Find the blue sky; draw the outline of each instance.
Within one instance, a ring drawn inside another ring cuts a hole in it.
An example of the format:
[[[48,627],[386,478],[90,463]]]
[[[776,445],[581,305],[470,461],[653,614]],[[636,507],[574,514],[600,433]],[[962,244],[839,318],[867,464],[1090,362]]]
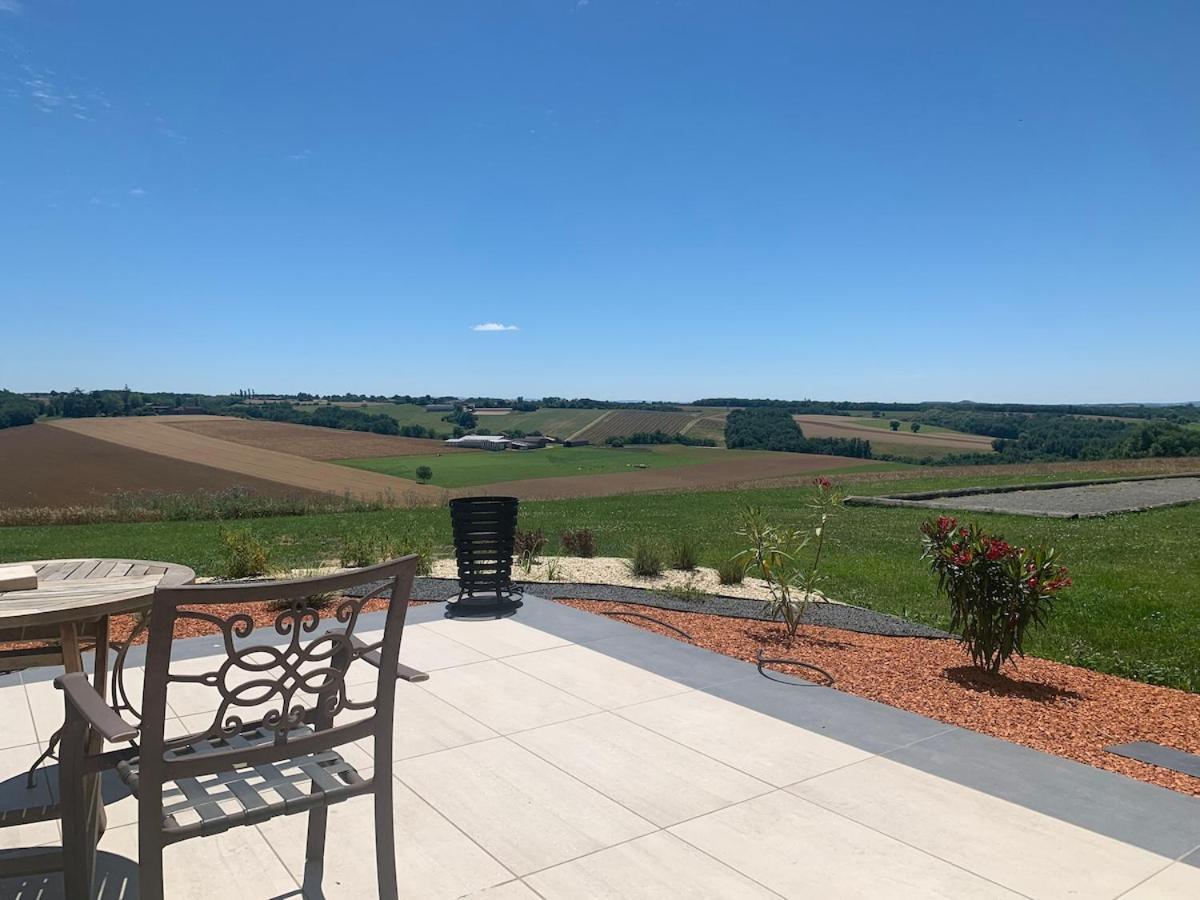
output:
[[[558,395],[627,399],[737,395],[885,400],[964,399],[1038,402],[1200,399],[1200,3],[1184,2],[652,2],[648,0],[445,0],[397,3],[124,3],[0,0],[0,302],[4,327],[0,385],[20,390],[129,385],[146,389]]]

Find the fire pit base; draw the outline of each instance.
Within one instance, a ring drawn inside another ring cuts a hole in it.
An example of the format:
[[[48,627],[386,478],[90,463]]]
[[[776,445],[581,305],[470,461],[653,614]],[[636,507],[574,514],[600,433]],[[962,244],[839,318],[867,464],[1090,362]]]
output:
[[[524,603],[520,592],[515,592],[505,596],[487,595],[469,596],[459,595],[448,600],[446,604],[446,617],[451,618],[501,618],[513,615]]]

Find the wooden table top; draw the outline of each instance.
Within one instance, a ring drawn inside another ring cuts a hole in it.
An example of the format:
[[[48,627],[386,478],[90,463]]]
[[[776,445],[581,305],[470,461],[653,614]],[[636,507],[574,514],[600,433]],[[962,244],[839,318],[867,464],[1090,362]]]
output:
[[[47,560],[19,563],[33,567],[39,577],[39,587],[35,590],[0,592],[0,630],[75,621],[93,621],[103,616],[133,612],[147,608],[157,585],[176,586],[191,583],[195,578],[195,571],[185,566],[162,562],[140,560],[88,558],[81,559]]]

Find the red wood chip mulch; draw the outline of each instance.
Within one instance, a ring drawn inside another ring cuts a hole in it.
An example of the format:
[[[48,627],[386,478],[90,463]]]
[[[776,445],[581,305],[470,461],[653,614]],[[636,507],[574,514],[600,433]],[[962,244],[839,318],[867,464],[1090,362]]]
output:
[[[835,688],[967,729],[977,731],[1185,793],[1200,796],[1200,779],[1108,753],[1105,746],[1135,741],[1148,741],[1200,754],[1200,694],[1145,684],[1031,656],[1006,667],[1001,676],[989,676],[972,669],[968,656],[956,641],[876,636],[816,626],[803,626],[790,648],[780,624],[598,601],[559,599],[560,603],[589,612],[631,610],[656,617],[691,634],[698,646],[753,663],[760,647],[766,656],[798,658],[827,670],[836,680]],[[643,619],[627,618],[628,623],[680,641],[679,635]],[[772,668],[805,678],[802,668],[772,664]]]

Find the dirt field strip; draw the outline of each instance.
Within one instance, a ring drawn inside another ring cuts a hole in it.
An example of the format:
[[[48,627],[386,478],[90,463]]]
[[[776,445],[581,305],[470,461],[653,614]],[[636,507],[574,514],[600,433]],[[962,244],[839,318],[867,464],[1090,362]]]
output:
[[[992,438],[986,436],[956,433],[915,433],[904,429],[894,432],[889,429],[854,424],[852,417],[817,415],[795,415],[795,419],[807,437],[841,437],[866,439],[879,443],[902,444],[911,446],[952,448],[964,452],[992,452]]]
[[[765,454],[752,460],[744,458],[720,460],[725,451],[714,448],[711,452],[718,461],[678,467],[603,474],[555,477],[503,482],[464,488],[454,491],[457,496],[479,495],[512,496],[528,500],[535,500],[606,496],[653,491],[711,490],[755,486],[764,481],[800,476],[811,477],[813,473],[831,471],[843,468],[870,466],[871,462],[852,458],[790,453]]]
[[[613,414],[616,410],[607,410],[584,426],[565,439],[566,440],[574,440]]]
[[[160,420],[166,425],[186,431],[243,445],[282,452],[314,460],[326,460],[433,454],[446,450],[441,440],[402,437],[262,420],[220,416],[173,416]],[[457,453],[475,451],[454,450]]]
[[[129,417],[58,420],[52,426],[109,442],[182,461],[204,465],[312,491],[337,493],[370,500],[391,494],[398,502],[408,505],[436,504],[442,501],[445,493],[439,489],[380,474],[305,458],[287,453],[248,446],[171,427],[164,417]]]
[[[148,492],[171,493],[216,492],[239,488],[264,496],[288,496],[306,493],[295,486],[163,456],[41,423],[0,430],[0,506],[9,508],[36,507],[64,508],[73,506],[106,504],[115,494]]]

